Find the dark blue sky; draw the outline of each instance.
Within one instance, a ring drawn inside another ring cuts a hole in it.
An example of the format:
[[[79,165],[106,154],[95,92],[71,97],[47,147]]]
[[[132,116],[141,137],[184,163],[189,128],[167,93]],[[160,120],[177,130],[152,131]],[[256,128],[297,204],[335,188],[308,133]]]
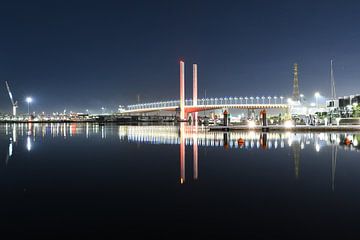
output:
[[[178,60],[183,57],[186,62],[187,97],[191,97],[191,64],[195,62],[199,64],[199,95],[202,97],[205,87],[209,96],[292,95],[292,66],[295,61],[299,64],[300,92],[310,96],[318,89],[324,96],[330,93],[329,64],[332,57],[335,61],[335,76],[338,95],[360,92],[360,3],[355,1],[197,1],[87,1],[0,1],[0,78],[2,82],[6,80],[10,83],[14,96],[20,103],[20,111],[27,111],[24,99],[28,94],[34,97],[33,109],[39,111],[61,111],[65,108],[76,111],[83,111],[87,108],[94,110],[103,106],[114,109],[120,104],[130,104],[136,102],[136,95],[140,94],[142,102],[178,98]],[[0,112],[10,111],[11,107],[4,84],[0,84]]]

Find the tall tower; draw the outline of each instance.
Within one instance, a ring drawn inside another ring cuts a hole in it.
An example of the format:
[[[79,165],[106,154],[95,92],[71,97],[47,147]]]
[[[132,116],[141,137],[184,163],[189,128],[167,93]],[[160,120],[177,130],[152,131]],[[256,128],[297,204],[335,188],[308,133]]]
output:
[[[193,64],[193,106],[197,106],[198,93],[197,78],[197,64]],[[196,111],[193,115],[194,121],[197,122],[198,118],[198,114]]]
[[[295,101],[299,101],[300,99],[299,89],[298,76],[298,64],[296,63],[294,63],[294,72],[293,89],[293,95],[292,100]]]
[[[180,120],[184,120],[185,118],[185,64],[183,60],[180,60]]]
[[[333,61],[331,58],[331,69],[330,73],[331,83],[331,96],[334,101],[336,98],[336,93],[335,82],[333,68]]]

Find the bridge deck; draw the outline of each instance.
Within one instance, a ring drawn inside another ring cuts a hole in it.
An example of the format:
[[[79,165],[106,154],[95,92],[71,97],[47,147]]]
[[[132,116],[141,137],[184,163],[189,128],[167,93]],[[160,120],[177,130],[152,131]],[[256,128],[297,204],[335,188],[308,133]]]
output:
[[[194,112],[199,112],[209,110],[221,109],[225,108],[246,109],[286,109],[290,106],[287,104],[215,104],[217,105],[211,104],[213,105],[199,105],[195,106],[191,105],[185,106],[185,112],[189,113]],[[152,107],[126,110],[121,113],[142,113],[158,111],[176,111],[176,109],[179,109],[179,106],[175,105],[177,106],[172,106]]]

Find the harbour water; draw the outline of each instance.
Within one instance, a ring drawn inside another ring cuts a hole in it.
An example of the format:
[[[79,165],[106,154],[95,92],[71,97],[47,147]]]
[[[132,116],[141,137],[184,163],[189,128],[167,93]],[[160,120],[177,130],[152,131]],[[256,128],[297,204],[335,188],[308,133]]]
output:
[[[0,145],[2,156],[0,171],[0,203],[2,232],[13,236],[19,234],[34,237],[50,237],[64,235],[103,236],[116,234],[120,237],[131,234],[132,238],[143,236],[162,238],[185,237],[189,238],[237,236],[249,239],[262,238],[268,239],[289,236],[293,239],[308,237],[340,236],[344,239],[353,238],[358,234],[360,206],[360,135],[355,132],[274,132],[266,133],[247,131],[225,132],[209,132],[207,128],[182,125],[154,125],[142,126],[63,123],[59,124],[0,124]]]

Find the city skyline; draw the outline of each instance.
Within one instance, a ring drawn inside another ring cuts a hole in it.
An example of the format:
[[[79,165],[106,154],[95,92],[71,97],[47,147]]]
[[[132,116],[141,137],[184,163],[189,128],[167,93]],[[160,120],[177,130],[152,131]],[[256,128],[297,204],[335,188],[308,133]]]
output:
[[[141,102],[148,102],[175,99],[179,97],[178,74],[178,62],[180,58],[185,58],[186,98],[191,98],[191,63],[197,63],[199,67],[199,98],[203,97],[205,89],[208,97],[236,96],[277,95],[291,96],[293,79],[292,67],[295,62],[299,64],[299,92],[311,97],[318,90],[325,96],[330,96],[330,59],[334,59],[334,74],[338,96],[356,93],[359,88],[360,71],[356,67],[360,59],[358,42],[360,34],[356,27],[359,3],[325,2],[314,3],[299,1],[290,3],[279,1],[272,3],[257,1],[242,3],[227,1],[221,4],[188,1],[168,3],[164,1],[128,3],[122,4],[110,1],[100,5],[95,2],[78,2],[69,6],[64,3],[44,3],[35,5],[25,2],[21,4],[6,3],[2,5],[1,23],[4,35],[0,40],[0,81],[9,81],[15,100],[19,101],[19,112],[27,113],[26,96],[33,96],[34,102],[31,107],[34,111],[61,111],[65,109],[83,112],[87,109],[99,109],[104,106],[115,110],[120,105],[135,104],[139,95]],[[11,106],[4,83],[0,95],[0,112],[11,112]]]

